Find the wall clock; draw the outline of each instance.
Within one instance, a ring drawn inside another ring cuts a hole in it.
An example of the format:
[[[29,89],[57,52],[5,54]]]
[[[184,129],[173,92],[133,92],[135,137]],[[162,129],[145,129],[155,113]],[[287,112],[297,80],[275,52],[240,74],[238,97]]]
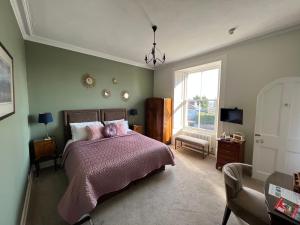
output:
[[[85,74],[84,76],[83,74],[82,81],[84,86],[88,88],[91,88],[95,86],[96,82],[95,78],[90,75],[91,74]]]

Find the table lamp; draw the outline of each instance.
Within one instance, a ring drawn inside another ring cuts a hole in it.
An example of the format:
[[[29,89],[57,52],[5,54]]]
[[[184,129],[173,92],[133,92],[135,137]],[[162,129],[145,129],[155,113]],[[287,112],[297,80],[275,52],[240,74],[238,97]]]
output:
[[[40,113],[39,116],[38,121],[39,123],[43,123],[45,124],[46,136],[44,139],[46,140],[50,140],[51,138],[48,134],[47,124],[51,122],[53,122],[53,118],[51,113],[49,112],[45,113]]]

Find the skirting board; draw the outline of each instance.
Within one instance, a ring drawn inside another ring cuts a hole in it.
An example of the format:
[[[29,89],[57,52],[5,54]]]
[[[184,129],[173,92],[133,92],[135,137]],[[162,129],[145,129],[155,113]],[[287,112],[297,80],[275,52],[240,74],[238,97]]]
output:
[[[22,213],[20,223],[20,225],[26,225],[28,211],[29,207],[31,191],[32,186],[33,174],[32,170],[30,170],[28,177],[26,192],[25,197]]]

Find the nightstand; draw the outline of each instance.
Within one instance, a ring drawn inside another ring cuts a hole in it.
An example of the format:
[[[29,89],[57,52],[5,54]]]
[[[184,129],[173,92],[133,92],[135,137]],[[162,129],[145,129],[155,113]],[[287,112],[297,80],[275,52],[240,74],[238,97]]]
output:
[[[132,129],[132,130],[141,134],[144,134],[144,127],[141,125],[130,125],[130,129]]]
[[[33,161],[35,165],[36,169],[36,175],[39,176],[40,165],[38,164],[43,161],[54,160],[54,166],[56,171],[57,165],[57,158],[58,158],[56,141],[54,139],[50,139],[48,140],[33,140]]]

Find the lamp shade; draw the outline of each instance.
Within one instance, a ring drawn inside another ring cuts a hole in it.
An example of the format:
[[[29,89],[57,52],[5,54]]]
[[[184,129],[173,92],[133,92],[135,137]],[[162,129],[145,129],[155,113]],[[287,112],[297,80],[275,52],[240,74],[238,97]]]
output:
[[[136,109],[130,109],[129,111],[129,115],[134,116],[138,114],[138,110]]]
[[[38,122],[41,123],[47,124],[53,121],[53,119],[52,114],[48,112],[49,113],[43,113],[39,114]]]

